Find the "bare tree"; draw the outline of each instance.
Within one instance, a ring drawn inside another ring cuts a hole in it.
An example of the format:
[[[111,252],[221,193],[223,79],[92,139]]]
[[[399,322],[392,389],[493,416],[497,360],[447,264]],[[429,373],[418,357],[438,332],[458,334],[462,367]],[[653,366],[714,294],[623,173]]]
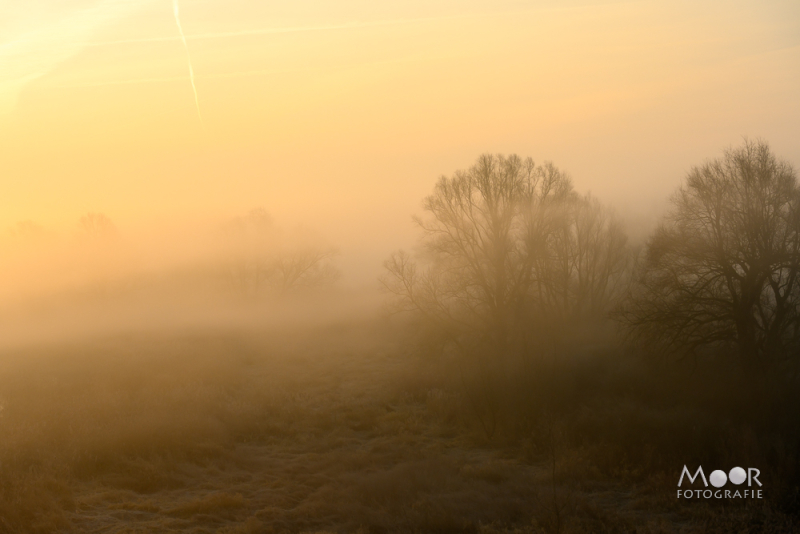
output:
[[[256,296],[265,291],[275,291],[282,292],[297,288],[327,285],[334,282],[339,277],[339,271],[332,265],[332,258],[337,254],[335,249],[314,243],[284,245],[281,233],[265,210],[259,208],[253,210],[245,216],[234,219],[227,224],[224,229],[231,248],[226,266],[226,275],[232,286],[239,292],[246,295]]]
[[[267,266],[267,272],[274,285],[283,290],[302,287],[316,287],[331,284],[339,278],[340,272],[332,265],[331,260],[338,252],[333,248],[305,248],[276,256]]]
[[[395,309],[412,313],[445,334],[457,349],[458,354],[474,364],[482,385],[478,398],[471,399],[475,408],[488,407],[488,419],[480,418],[490,436],[496,421],[498,392],[508,371],[517,372],[520,361],[511,355],[527,356],[531,329],[540,322],[544,331],[545,316],[573,317],[585,313],[606,311],[616,292],[617,278],[624,269],[627,251],[625,236],[613,215],[592,198],[577,196],[567,175],[550,163],[538,166],[528,157],[483,155],[471,168],[439,179],[432,194],[422,203],[428,217],[415,219],[422,232],[421,249],[417,259],[404,252],[395,253],[385,263],[386,275],[381,279],[386,290],[395,295]]]
[[[400,309],[418,312],[456,336],[466,334],[487,340],[501,353],[508,344],[509,326],[528,295],[534,280],[533,263],[546,234],[551,231],[546,222],[530,215],[532,205],[542,208],[572,195],[571,182],[567,176],[550,164],[536,166],[531,159],[522,159],[517,156],[484,155],[470,168],[439,180],[432,195],[425,198],[423,206],[431,217],[415,220],[423,232],[422,258],[427,265],[421,269],[407,253],[397,253],[386,262],[387,274],[383,279],[384,286],[398,297],[397,303]]]
[[[509,345],[515,323],[531,320],[529,310],[533,307],[546,314],[572,318],[588,313],[603,314],[618,293],[619,281],[628,263],[626,237],[618,220],[594,198],[575,194],[568,176],[550,163],[538,166],[517,156],[484,155],[469,169],[439,180],[432,195],[425,199],[423,206],[430,216],[416,221],[422,232],[422,267],[406,253],[396,253],[386,262],[387,274],[382,280],[388,291],[396,295],[398,309],[418,312],[455,335],[480,335],[491,341],[496,353]]]
[[[620,222],[611,210],[589,195],[583,196],[573,195],[545,210],[533,210],[537,217],[544,222],[539,225],[548,227],[547,231],[539,233],[539,253],[534,256],[533,267],[535,274],[534,301],[538,303],[540,311],[561,321],[603,317],[620,295],[631,264],[626,235]]]
[[[631,298],[620,310],[620,317],[631,326],[634,333],[659,342],[665,350],[696,354],[702,348],[734,348],[748,368],[763,370],[780,357],[796,356],[800,347],[800,192],[795,171],[790,164],[775,157],[764,141],[746,141],[743,146],[725,151],[723,157],[691,169],[684,184],[673,198],[671,210],[648,243],[639,281]]]
[[[80,218],[79,223],[79,227],[82,234],[83,238],[94,241],[101,240],[107,240],[116,236],[116,227],[108,216],[102,213],[97,213],[89,212]]]
[[[250,211],[247,215],[235,218],[227,223],[223,228],[229,250],[225,264],[225,274],[231,288],[242,295],[256,295],[260,293],[264,284],[264,271],[271,251],[275,249],[275,236],[276,230],[271,216],[261,207]]]

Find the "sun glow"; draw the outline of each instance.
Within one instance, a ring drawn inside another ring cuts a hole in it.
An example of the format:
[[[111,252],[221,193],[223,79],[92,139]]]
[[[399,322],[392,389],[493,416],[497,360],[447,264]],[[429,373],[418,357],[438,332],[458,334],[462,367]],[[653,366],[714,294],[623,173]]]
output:
[[[380,3],[367,8],[355,0],[330,4],[313,0],[278,5],[246,0],[175,3],[167,0],[54,0],[10,7],[0,27],[0,137],[4,171],[0,229],[29,219],[48,227],[66,229],[87,209],[105,212],[122,225],[188,224],[244,212],[261,204],[278,218],[325,227],[353,251],[384,247],[381,227],[408,241],[413,233],[407,222],[434,176],[463,166],[481,152],[516,152],[565,163],[577,185],[644,217],[677,185],[687,165],[746,135],[770,138],[777,152],[799,161],[797,133],[800,52],[797,7],[792,1],[756,7],[743,3],[625,2],[469,2],[456,8],[445,2]]]

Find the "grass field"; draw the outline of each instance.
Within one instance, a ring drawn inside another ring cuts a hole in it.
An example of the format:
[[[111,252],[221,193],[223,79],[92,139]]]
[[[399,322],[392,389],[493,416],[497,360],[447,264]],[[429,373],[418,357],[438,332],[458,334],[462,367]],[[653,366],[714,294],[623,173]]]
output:
[[[0,361],[0,429],[0,532],[148,532],[244,533],[291,532],[485,532],[792,532],[798,520],[768,499],[743,505],[676,501],[674,491],[681,466],[679,450],[695,450],[681,440],[710,438],[692,424],[714,414],[691,414],[680,406],[641,405],[618,371],[587,370],[594,383],[607,384],[602,395],[587,393],[577,377],[561,390],[561,401],[551,419],[504,431],[489,440],[474,419],[469,403],[447,362],[413,353],[398,331],[372,321],[275,330],[235,330],[109,336],[48,346],[7,349]]]

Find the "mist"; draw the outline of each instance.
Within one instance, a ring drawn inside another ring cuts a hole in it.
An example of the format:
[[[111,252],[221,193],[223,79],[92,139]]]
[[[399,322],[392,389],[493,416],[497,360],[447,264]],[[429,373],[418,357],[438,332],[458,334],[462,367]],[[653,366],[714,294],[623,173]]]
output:
[[[341,253],[316,232],[305,227],[281,228],[262,207],[222,221],[189,227],[140,228],[129,231],[118,227],[103,213],[85,213],[68,233],[46,228],[27,220],[8,230],[2,243],[3,268],[2,285],[3,346],[79,339],[83,337],[145,331],[189,330],[206,328],[241,329],[319,324],[346,317],[357,318],[373,312],[380,304],[375,281],[353,278],[343,281],[338,263]]]
[[[800,402],[800,8],[796,2],[562,1],[258,2],[254,0],[41,0],[3,5],[0,31],[0,533],[106,532],[559,534],[593,532],[693,533],[797,532],[800,513]]]

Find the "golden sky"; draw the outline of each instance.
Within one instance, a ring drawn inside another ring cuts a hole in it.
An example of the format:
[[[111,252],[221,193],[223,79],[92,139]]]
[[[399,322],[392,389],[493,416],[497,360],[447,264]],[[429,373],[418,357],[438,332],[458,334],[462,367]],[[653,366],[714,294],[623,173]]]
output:
[[[645,215],[674,189],[689,168],[746,136],[767,138],[777,153],[800,166],[800,1],[556,1],[472,0],[338,1],[179,0],[179,13],[188,53],[181,39],[172,0],[0,0],[0,230],[27,219],[51,228],[67,228],[88,211],[107,213],[121,229],[220,219],[263,206],[279,221],[316,227],[345,252],[388,251],[408,244],[415,231],[409,220],[439,175],[469,166],[481,152],[512,152],[554,162],[571,173],[577,186],[625,210]]]

